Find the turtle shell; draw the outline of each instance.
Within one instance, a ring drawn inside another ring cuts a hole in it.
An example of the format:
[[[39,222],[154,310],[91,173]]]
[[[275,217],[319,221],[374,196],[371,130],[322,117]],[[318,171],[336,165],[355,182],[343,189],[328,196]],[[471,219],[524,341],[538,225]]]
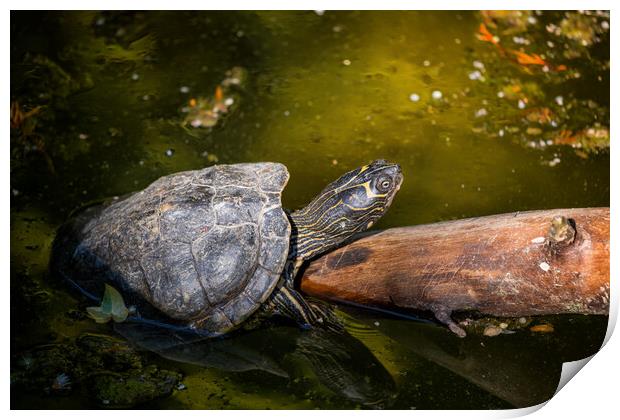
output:
[[[214,166],[205,169],[178,173],[160,178],[145,189],[108,206],[73,231],[73,247],[69,260],[62,264],[69,277],[88,293],[100,294],[105,282],[115,285],[124,296],[134,297],[140,311],[141,302],[146,302],[168,317],[197,330],[206,331],[215,335],[222,334],[237,326],[257,310],[273,291],[285,266],[289,250],[290,224],[281,204],[281,193],[289,178],[286,166],[276,163],[252,163]]]

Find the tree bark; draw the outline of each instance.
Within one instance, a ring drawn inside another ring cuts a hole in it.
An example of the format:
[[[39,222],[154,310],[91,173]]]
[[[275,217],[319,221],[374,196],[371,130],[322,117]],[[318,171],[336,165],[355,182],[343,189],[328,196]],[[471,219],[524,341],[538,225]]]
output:
[[[568,313],[591,314],[609,314],[609,208],[583,208],[521,212],[392,229],[370,233],[309,263],[302,275],[300,287],[306,294],[323,299],[395,310],[430,310],[455,333],[464,337],[464,332],[450,317],[451,311],[474,311],[494,316],[510,317]]]

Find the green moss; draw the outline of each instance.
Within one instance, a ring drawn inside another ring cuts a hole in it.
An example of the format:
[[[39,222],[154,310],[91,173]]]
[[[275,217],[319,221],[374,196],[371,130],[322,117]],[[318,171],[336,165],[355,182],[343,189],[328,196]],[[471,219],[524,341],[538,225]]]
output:
[[[141,371],[133,371],[121,374],[115,373],[105,373],[97,374],[92,378],[90,388],[93,396],[99,405],[103,407],[116,408],[131,408],[150,401],[170,395],[181,378],[181,375],[177,373],[159,369],[153,366],[150,366]]]

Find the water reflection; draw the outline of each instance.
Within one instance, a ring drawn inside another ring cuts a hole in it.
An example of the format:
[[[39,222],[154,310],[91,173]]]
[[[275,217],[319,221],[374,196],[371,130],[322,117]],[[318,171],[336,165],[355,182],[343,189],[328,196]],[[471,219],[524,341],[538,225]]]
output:
[[[366,330],[373,330],[395,341],[424,360],[438,366],[495,396],[514,407],[527,407],[546,401],[552,397],[558,385],[563,362],[582,359],[596,352],[605,334],[604,317],[596,316],[548,317],[556,326],[555,332],[549,335],[532,333],[536,329],[525,329],[508,334],[491,337],[472,332],[462,340],[444,328],[426,323],[406,322],[396,318],[383,317],[379,318],[371,312],[349,309],[358,321],[366,325]],[[353,334],[363,341],[365,335]],[[575,334],[576,331],[587,331],[587,334]]]
[[[304,331],[289,326],[273,326],[269,328],[242,332],[225,338],[211,339],[191,333],[184,333],[141,323],[129,322],[115,325],[115,330],[131,342],[170,360],[233,372],[242,372],[256,370],[292,380],[303,372],[302,365],[306,365],[322,385],[341,397],[369,408],[387,408],[396,391],[393,379],[384,367],[364,345],[348,334],[315,329]]]

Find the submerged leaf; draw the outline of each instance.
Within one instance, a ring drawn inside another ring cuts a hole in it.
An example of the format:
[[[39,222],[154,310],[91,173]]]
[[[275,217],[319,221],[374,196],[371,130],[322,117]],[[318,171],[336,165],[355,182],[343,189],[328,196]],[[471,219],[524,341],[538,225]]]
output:
[[[489,42],[493,44],[499,44],[499,38],[495,36],[489,31],[484,23],[480,23],[479,30],[477,35],[478,39],[485,42]]]
[[[98,323],[105,323],[112,319],[116,322],[122,322],[126,320],[129,312],[120,293],[110,285],[106,284],[103,298],[99,307],[88,307],[87,310],[88,314]]]
[[[111,315],[110,314],[103,311],[101,307],[87,307],[86,309],[90,317],[95,320],[96,323],[106,323],[111,319]]]

